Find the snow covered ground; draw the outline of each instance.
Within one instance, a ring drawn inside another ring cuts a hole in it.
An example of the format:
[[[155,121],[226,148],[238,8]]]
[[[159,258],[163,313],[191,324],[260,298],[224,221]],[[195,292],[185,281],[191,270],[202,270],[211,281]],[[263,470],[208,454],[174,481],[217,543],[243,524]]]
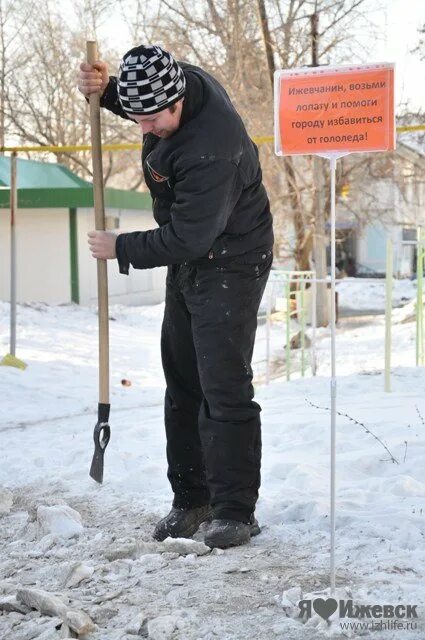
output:
[[[358,312],[365,311],[385,312],[385,307],[386,283],[385,279],[369,278],[354,278],[346,277],[336,282],[336,287],[339,297],[339,306],[343,311],[350,310]],[[416,296],[416,281],[405,278],[403,279],[393,279],[393,307],[401,306]]]
[[[256,512],[263,532],[244,547],[204,553],[203,544],[178,548],[151,541],[152,526],[169,509],[171,494],[166,477],[165,442],[162,418],[163,380],[158,349],[162,306],[111,308],[111,441],[106,453],[104,485],[99,486],[87,476],[93,451],[92,435],[97,408],[97,318],[95,310],[69,306],[19,305],[18,354],[29,365],[26,371],[0,366],[0,611],[15,607],[23,589],[38,589],[60,596],[66,607],[85,611],[97,626],[84,637],[88,640],[130,640],[138,635],[155,639],[305,639],[367,637],[392,640],[425,638],[425,461],[425,370],[415,367],[415,323],[393,325],[392,393],[383,392],[384,317],[343,318],[337,333],[338,411],[355,419],[337,416],[337,499],[336,540],[337,598],[360,605],[417,605],[416,629],[374,630],[367,629],[343,630],[336,613],[329,624],[315,612],[307,621],[298,618],[298,600],[329,597],[329,556],[330,342],[328,330],[318,331],[318,370],[316,378],[274,379],[269,386],[256,384],[256,396],[263,408],[263,465],[261,494]],[[51,640],[64,637],[63,615],[44,615],[21,606],[22,611],[0,613],[1,640]],[[8,351],[8,304],[0,302],[0,355]],[[283,351],[281,328],[274,326],[272,339],[273,356],[276,360]],[[254,361],[264,358],[265,325],[260,327]],[[121,379],[130,379],[133,386],[122,387]],[[202,530],[194,538],[202,543]]]

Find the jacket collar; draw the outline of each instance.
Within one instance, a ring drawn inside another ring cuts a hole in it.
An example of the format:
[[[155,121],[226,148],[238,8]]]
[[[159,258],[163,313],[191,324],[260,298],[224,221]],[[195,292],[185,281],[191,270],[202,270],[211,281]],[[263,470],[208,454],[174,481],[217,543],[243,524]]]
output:
[[[186,68],[184,64],[180,63],[183,69],[186,80],[186,86],[180,123],[180,128],[197,116],[202,108],[204,100],[204,93],[203,84],[200,78],[192,71]]]

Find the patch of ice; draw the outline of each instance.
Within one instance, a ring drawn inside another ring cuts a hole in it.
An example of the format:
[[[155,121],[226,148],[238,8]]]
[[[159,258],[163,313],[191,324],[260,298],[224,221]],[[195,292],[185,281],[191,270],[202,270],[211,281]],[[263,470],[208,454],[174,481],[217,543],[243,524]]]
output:
[[[183,538],[171,538],[169,537],[164,540],[162,544],[165,551],[170,552],[175,552],[181,555],[195,554],[198,555],[204,555],[210,552],[210,548],[203,543],[195,540]]]
[[[84,529],[81,517],[79,513],[67,505],[62,505],[46,506],[40,505],[37,510],[37,520],[41,529],[44,534],[51,534],[63,538],[71,538],[80,535]]]
[[[0,515],[6,515],[10,513],[11,508],[13,504],[13,494],[9,490],[0,487]]]
[[[147,625],[148,634],[148,638],[155,640],[167,640],[171,639],[174,631],[178,629],[180,620],[178,617],[171,615],[164,615],[155,618],[149,621]]]

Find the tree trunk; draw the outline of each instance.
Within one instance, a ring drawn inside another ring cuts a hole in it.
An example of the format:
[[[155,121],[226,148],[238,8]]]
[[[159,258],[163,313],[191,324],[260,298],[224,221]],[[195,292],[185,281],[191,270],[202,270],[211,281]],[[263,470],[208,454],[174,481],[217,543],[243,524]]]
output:
[[[318,157],[313,157],[314,187],[314,200],[315,222],[314,245],[314,261],[317,280],[325,280],[327,275],[326,252],[327,241],[323,203],[323,180],[321,163],[324,161]],[[326,283],[319,282],[317,285],[317,301],[316,318],[317,326],[327,326],[329,322],[328,304]]]
[[[327,240],[325,222],[325,217],[323,207],[323,184],[321,167],[322,159],[316,156],[313,159],[313,176],[314,192],[313,199],[315,227],[314,236],[314,261],[317,280],[325,280],[327,275],[326,252]],[[317,285],[317,301],[316,318],[317,326],[327,326],[329,323],[329,319],[327,295],[327,287],[325,282],[319,282]],[[318,28],[319,14],[315,11],[311,18],[312,54],[312,66],[315,67],[319,66],[318,44],[319,32]]]
[[[312,238],[310,238],[310,233],[306,234],[305,226],[302,214],[302,204],[299,195],[293,161],[292,157],[284,157],[284,166],[289,194],[289,201],[290,203],[295,234],[295,244],[294,257],[298,270],[310,270],[310,255],[312,247]],[[273,97],[274,87],[274,78],[275,66],[270,33],[264,0],[257,0],[259,20],[265,48],[271,86]]]

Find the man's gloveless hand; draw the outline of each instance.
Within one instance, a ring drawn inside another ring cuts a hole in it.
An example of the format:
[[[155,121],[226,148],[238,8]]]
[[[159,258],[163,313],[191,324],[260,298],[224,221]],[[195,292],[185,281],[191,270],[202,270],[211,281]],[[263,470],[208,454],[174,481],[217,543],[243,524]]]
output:
[[[109,82],[108,65],[103,61],[99,61],[92,65],[86,62],[81,63],[79,73],[77,79],[77,83],[78,89],[85,97],[89,97],[90,94],[98,92],[102,96]]]
[[[88,242],[93,258],[107,260],[116,258],[115,246],[117,237],[122,231],[118,232],[110,231],[88,231]]]

